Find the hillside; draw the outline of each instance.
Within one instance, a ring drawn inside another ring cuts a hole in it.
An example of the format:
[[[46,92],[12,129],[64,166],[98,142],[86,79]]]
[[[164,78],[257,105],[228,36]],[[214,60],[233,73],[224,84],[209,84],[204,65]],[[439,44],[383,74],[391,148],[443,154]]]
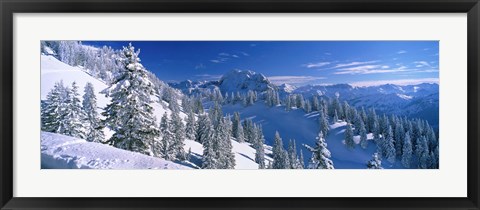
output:
[[[81,67],[73,67],[62,62],[53,56],[49,55],[41,55],[41,98],[45,99],[47,94],[57,81],[63,81],[64,85],[69,85],[75,81],[80,88],[83,95],[83,88],[87,82],[93,83],[100,113],[110,99],[100,92],[108,87],[106,84],[90,75]],[[50,146],[48,148],[56,147],[50,150],[45,150],[48,154],[42,161],[49,159],[48,156],[55,156],[57,159],[61,156],[76,155],[66,153],[77,151],[84,151],[79,155],[83,155],[81,159],[88,159],[93,158],[99,155],[106,155],[112,151],[109,146],[105,145],[95,146],[97,143],[85,142],[89,144],[72,144],[69,146],[70,150],[57,150],[61,153],[55,153],[58,141],[71,141],[71,137],[61,138],[55,134],[48,135],[42,132],[41,140]],[[247,143],[239,143],[232,140],[237,169],[254,169],[258,168],[258,164],[254,162],[255,150]],[[194,157],[197,161],[191,164],[186,164],[183,168],[187,167],[194,168],[201,165],[201,157],[203,150],[202,145],[194,141],[186,139],[184,148],[186,152],[191,148]],[[168,107],[168,103],[164,101],[153,103],[154,114],[158,121],[166,111],[169,116],[172,112]],[[147,165],[114,165],[107,160],[103,160],[109,163],[107,165],[114,168],[131,166],[134,168],[146,168]],[[113,134],[108,128],[104,128],[107,139]],[[68,164],[57,164],[56,167],[76,167]],[[94,148],[96,152],[86,153],[87,148]],[[85,165],[84,162],[77,163],[82,167],[90,167],[89,165]],[[186,116],[182,111],[179,116],[184,119]],[[120,155],[128,156],[132,155],[130,151],[129,153],[123,153]],[[136,156],[130,157],[123,157],[129,159],[136,160]],[[68,163],[70,160],[58,160]],[[272,153],[268,149],[265,154]],[[151,158],[166,161],[159,158],[149,157]],[[267,155],[266,159],[271,160]],[[49,161],[46,165],[52,164]],[[103,149],[105,154],[101,154]],[[49,144],[53,140],[52,145]]]
[[[305,157],[305,164],[308,163],[311,153],[300,145],[304,144],[311,145],[315,145],[315,138],[318,134],[319,127],[318,120],[318,112],[314,112],[307,114],[302,110],[296,109],[289,111],[285,111],[285,106],[268,107],[261,101],[252,106],[243,107],[242,105],[226,105],[222,107],[226,114],[233,114],[233,112],[240,110],[240,114],[242,118],[250,118],[256,123],[262,125],[267,145],[273,145],[274,135],[277,130],[283,139],[284,146],[287,148],[290,139],[296,139],[298,153],[303,150]],[[332,160],[336,169],[365,169],[367,161],[371,159],[373,153],[377,150],[376,146],[373,142],[369,142],[369,146],[363,150],[359,145],[359,136],[354,137],[357,145],[353,150],[347,149],[344,143],[346,122],[339,122],[334,124],[330,124],[330,129],[329,133],[326,137],[326,141],[328,148],[332,154]],[[384,160],[381,165],[385,168],[403,168],[399,162],[393,165],[389,164]],[[372,140],[373,136],[370,132],[367,139]]]

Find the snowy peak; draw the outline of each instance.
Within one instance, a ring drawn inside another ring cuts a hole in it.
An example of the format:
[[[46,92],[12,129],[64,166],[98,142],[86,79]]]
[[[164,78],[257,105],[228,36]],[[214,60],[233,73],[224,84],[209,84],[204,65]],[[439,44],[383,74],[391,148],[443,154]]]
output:
[[[253,71],[247,70],[246,71],[240,70],[232,70],[221,77],[219,81],[219,86],[221,91],[225,93],[226,92],[246,92],[249,90],[261,92],[271,89],[276,89],[276,86],[267,79],[263,74],[257,73]]]
[[[284,84],[279,85],[278,87],[279,91],[286,93],[292,93],[296,88],[297,90],[297,87],[289,84],[284,83]]]

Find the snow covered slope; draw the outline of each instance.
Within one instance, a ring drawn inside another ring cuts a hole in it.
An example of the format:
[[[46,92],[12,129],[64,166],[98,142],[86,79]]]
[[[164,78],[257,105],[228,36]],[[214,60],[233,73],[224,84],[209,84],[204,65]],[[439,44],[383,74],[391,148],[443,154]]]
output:
[[[261,124],[267,145],[273,145],[275,132],[278,131],[283,140],[284,147],[288,149],[288,143],[290,139],[295,139],[297,144],[297,150],[303,149],[305,164],[310,160],[311,153],[300,145],[305,144],[313,146],[319,130],[318,113],[314,112],[307,114],[302,110],[297,110],[285,111],[285,106],[268,107],[261,101],[252,106],[243,107],[242,105],[233,105],[229,104],[222,107],[225,113],[233,115],[233,112],[239,111],[242,119],[247,118],[251,118],[256,124]],[[345,122],[331,124],[329,133],[326,137],[326,142],[332,155],[332,160],[336,169],[365,169],[367,161],[371,159],[372,154],[376,151],[376,144],[370,141],[367,149],[363,149],[358,145],[352,150],[347,149],[344,143],[346,124]],[[384,168],[403,168],[398,160],[396,164],[389,164],[385,161],[381,161]],[[357,145],[359,142],[359,136],[355,136],[354,139]],[[372,134],[368,134],[369,141],[373,138]]]
[[[99,80],[86,73],[81,67],[73,67],[64,63],[60,61],[56,58],[50,55],[41,55],[41,100],[45,99],[48,93],[54,86],[55,82],[63,81],[65,86],[71,86],[72,82],[76,82],[79,87],[80,94],[83,94],[83,89],[88,81],[89,82],[92,83],[96,93],[97,99],[97,103],[99,107],[105,107],[110,100],[104,96],[105,95],[98,93],[103,90],[108,86],[106,84]]]
[[[42,169],[123,169],[188,169],[188,167],[170,161],[141,154],[120,149],[114,147],[99,143],[88,142],[85,140],[48,132],[41,132],[41,165]]]

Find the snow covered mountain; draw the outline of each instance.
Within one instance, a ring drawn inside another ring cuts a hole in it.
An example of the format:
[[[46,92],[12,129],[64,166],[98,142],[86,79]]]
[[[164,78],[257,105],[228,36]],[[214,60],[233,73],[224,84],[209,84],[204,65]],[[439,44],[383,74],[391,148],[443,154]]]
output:
[[[253,90],[261,93],[267,90],[277,90],[281,98],[285,98],[288,94],[301,94],[306,98],[310,98],[314,96],[322,97],[328,99],[338,97],[340,101],[346,101],[350,104],[358,108],[374,108],[379,113],[394,114],[411,118],[421,118],[429,121],[434,127],[438,127],[439,88],[438,84],[423,83],[416,85],[407,85],[403,86],[390,84],[366,87],[355,87],[348,84],[322,85],[307,85],[298,87],[288,84],[284,84],[277,86],[272,83],[262,74],[250,71],[233,70],[223,75],[219,81],[207,81],[197,82],[189,80],[169,85],[183,91],[186,95],[197,93],[206,93],[206,90],[212,91],[218,87],[222,93],[240,92],[244,93],[248,90]]]
[[[257,73],[253,71],[248,70],[244,71],[240,70],[233,70],[223,75],[219,81],[219,86],[222,93],[241,92],[246,92],[250,90],[252,91],[263,92],[269,90],[273,90],[278,88],[266,78],[263,74]]]
[[[253,71],[247,70],[233,70],[223,75],[218,81],[194,81],[188,80],[177,83],[170,83],[169,85],[174,88],[180,89],[183,93],[187,94],[206,93],[207,91],[211,92],[215,89],[219,89],[223,94],[228,93],[235,93],[239,92],[244,94],[248,92],[249,90],[253,91],[262,92],[269,90],[276,90],[279,88],[269,81],[267,77],[262,74]]]

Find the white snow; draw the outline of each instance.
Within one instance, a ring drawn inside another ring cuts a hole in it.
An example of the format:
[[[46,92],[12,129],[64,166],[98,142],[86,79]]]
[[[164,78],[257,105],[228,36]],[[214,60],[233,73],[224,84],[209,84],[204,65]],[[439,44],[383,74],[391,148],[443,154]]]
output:
[[[102,94],[98,93],[107,87],[107,85],[101,81],[95,78],[84,72],[82,68],[78,67],[73,67],[64,63],[60,61],[54,57],[49,55],[41,55],[41,100],[46,99],[47,94],[54,86],[56,82],[63,81],[64,86],[71,86],[72,82],[76,82],[79,87],[79,91],[82,96],[83,94],[83,90],[87,82],[92,83],[96,93],[98,107],[105,107],[110,100]]]
[[[189,169],[186,166],[159,158],[149,156],[116,148],[105,144],[89,142],[85,140],[48,132],[41,132],[41,163],[43,169],[124,169]]]
[[[408,100],[410,100],[414,97],[403,94],[396,94],[397,96],[403,99]]]
[[[255,161],[255,149],[251,147],[250,143],[243,142],[245,143],[240,143],[234,140],[231,140],[233,148],[232,149],[235,155],[235,169],[258,169],[258,165]],[[201,167],[201,157],[203,154],[203,146],[198,142],[190,140],[185,140],[185,144],[184,148],[186,152],[191,148],[193,159],[192,163],[196,165],[197,167]],[[266,154],[271,154],[271,148],[264,144],[265,148],[265,165],[268,165],[268,162],[273,160]]]

